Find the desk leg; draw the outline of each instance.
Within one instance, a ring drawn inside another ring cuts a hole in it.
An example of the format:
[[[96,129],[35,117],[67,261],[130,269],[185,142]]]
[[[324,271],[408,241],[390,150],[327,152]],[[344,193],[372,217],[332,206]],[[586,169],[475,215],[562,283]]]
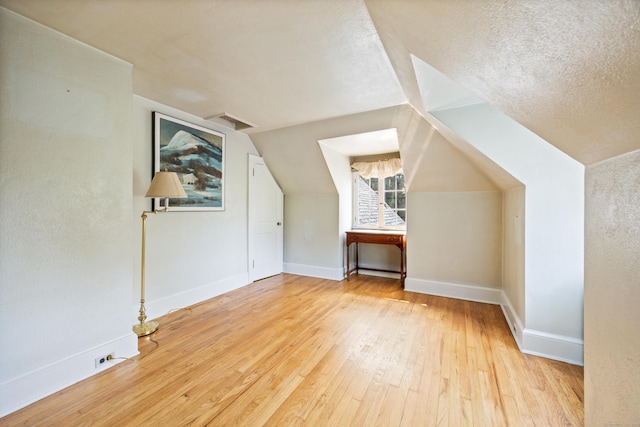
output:
[[[401,285],[402,289],[404,289],[405,279],[405,271],[406,255],[406,251],[403,245],[401,248],[401,274],[400,272]]]
[[[350,272],[350,247],[349,243],[346,243],[346,277],[347,281],[349,280]]]
[[[400,244],[396,245],[400,250],[400,280],[402,288],[404,289],[404,281],[405,251],[403,245]]]
[[[356,274],[359,274],[358,268],[359,260],[359,244],[357,241],[355,244],[355,268]]]

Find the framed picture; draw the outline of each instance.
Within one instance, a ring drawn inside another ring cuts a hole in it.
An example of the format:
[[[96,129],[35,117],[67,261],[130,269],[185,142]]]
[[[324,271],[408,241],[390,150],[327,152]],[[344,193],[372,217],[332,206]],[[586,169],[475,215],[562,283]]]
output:
[[[225,209],[224,178],[225,150],[225,135],[221,133],[171,117],[157,112],[153,112],[153,171],[163,171],[176,172],[188,197],[180,199],[169,199],[169,211],[219,211]],[[160,200],[154,199],[154,209],[159,206]]]

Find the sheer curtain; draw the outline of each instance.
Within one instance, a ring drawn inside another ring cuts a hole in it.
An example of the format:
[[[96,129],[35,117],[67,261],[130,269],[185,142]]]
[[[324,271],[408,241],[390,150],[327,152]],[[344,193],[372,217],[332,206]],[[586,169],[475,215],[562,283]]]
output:
[[[384,178],[396,175],[402,171],[402,163],[400,158],[393,158],[392,159],[370,162],[356,162],[351,165],[352,169],[357,170],[363,178],[367,179],[370,178]]]

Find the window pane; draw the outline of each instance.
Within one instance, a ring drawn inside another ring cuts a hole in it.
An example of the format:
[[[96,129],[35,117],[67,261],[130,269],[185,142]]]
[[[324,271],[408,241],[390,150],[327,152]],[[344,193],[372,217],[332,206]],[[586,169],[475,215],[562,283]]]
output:
[[[357,225],[363,225],[376,226],[378,223],[378,193],[370,186],[374,184],[377,188],[377,179],[374,178],[366,180],[359,176],[358,179],[358,187],[356,192],[358,199],[357,204],[358,208],[357,219]]]
[[[384,182],[385,184],[385,191],[388,190],[395,190],[395,176],[391,176],[393,177],[389,177],[385,178]]]
[[[404,191],[400,192],[400,190],[397,194],[397,208],[400,209],[405,209],[406,207],[406,195]]]
[[[385,202],[389,207],[394,208],[396,207],[396,193],[394,192],[385,192]]]
[[[391,226],[405,225],[404,224],[404,219],[400,216],[398,214],[395,210],[388,208],[386,208],[384,214],[384,225]]]
[[[404,174],[398,174],[392,177],[385,178],[385,187],[384,198],[385,202],[384,223],[385,226],[401,226],[405,224],[406,214],[406,198],[404,184]]]
[[[354,226],[358,226],[370,228],[387,227],[404,227],[406,218],[406,191],[404,187],[404,175],[400,174],[382,179],[373,178],[365,179],[361,176],[356,174],[357,177],[354,181],[355,186],[354,190],[355,204],[357,210],[354,214]],[[382,206],[378,203],[383,202]]]

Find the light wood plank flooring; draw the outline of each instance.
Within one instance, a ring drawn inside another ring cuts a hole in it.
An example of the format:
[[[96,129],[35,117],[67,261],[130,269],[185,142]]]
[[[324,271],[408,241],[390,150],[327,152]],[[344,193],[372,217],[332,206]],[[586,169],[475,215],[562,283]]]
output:
[[[579,367],[519,353],[499,307],[402,291],[397,280],[362,276],[339,282],[282,274],[162,317],[160,329],[154,335],[139,340],[140,355],[1,419],[0,426],[40,425],[45,426],[303,426],[578,426],[583,424],[583,370]]]

